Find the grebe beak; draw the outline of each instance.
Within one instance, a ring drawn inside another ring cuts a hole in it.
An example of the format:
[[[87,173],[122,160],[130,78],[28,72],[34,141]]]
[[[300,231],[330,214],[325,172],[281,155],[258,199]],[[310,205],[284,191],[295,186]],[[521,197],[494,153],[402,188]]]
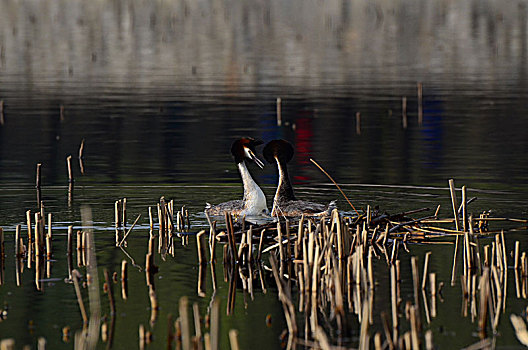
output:
[[[251,160],[255,162],[261,169],[264,167],[264,163],[256,156],[252,150],[246,147],[244,147],[246,157]]]

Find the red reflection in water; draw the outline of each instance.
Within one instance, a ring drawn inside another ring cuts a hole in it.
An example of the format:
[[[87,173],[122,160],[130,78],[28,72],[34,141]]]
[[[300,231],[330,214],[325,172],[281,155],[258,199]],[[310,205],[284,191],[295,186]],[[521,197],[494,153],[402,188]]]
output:
[[[301,165],[305,165],[311,162],[308,160],[311,158],[312,148],[312,139],[313,135],[312,126],[312,119],[307,117],[297,118],[296,121],[295,137],[296,143],[296,154],[297,164]],[[295,182],[306,182],[312,179],[308,176],[297,175],[293,177]]]

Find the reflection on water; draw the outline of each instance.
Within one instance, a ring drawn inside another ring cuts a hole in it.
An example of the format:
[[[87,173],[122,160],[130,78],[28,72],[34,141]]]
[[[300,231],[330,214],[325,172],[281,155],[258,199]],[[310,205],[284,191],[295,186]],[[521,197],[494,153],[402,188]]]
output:
[[[524,118],[519,117],[526,111],[526,7],[522,2],[470,1],[463,3],[409,0],[396,3],[351,1],[267,3],[177,2],[57,2],[3,1],[0,5],[0,40],[2,63],[0,70],[0,97],[5,103],[5,125],[0,131],[0,179],[32,182],[31,168],[40,161],[48,184],[62,183],[64,156],[76,153],[82,138],[86,139],[88,175],[106,182],[151,181],[216,182],[231,159],[225,151],[233,138],[247,133],[267,140],[283,136],[297,142],[297,178],[319,180],[307,158],[316,157],[344,182],[383,183],[443,183],[448,176],[480,184],[502,182],[503,178],[520,185],[525,183],[528,166],[523,156],[527,147]],[[416,82],[424,83],[424,127],[416,125]],[[282,96],[284,121],[295,129],[274,127],[276,96]],[[409,128],[401,129],[401,96],[408,96]],[[361,135],[355,135],[355,112],[362,114]],[[60,118],[60,105],[64,106],[63,122]],[[234,172],[228,178],[236,182]]]
[[[131,213],[145,213],[163,195],[189,207],[195,227],[206,226],[202,212],[205,201],[218,202],[241,197],[239,176],[228,151],[233,139],[247,135],[267,141],[285,137],[297,148],[290,169],[299,197],[324,202],[338,198],[340,208],[348,206],[309,159],[314,157],[342,186],[357,207],[375,203],[392,212],[442,204],[443,209],[450,205],[445,188],[449,177],[476,190],[475,212],[492,208],[501,216],[526,217],[528,173],[526,119],[528,91],[527,66],[528,45],[527,6],[523,1],[473,0],[464,2],[404,0],[398,2],[341,0],[321,1],[135,1],[28,1],[5,0],[0,2],[0,100],[4,101],[3,123],[0,127],[0,225],[10,239],[16,225],[24,222],[26,210],[35,208],[36,195],[34,189],[36,163],[42,163],[43,201],[59,222],[80,225],[79,205],[90,204],[97,218],[101,238],[112,225],[114,200],[129,197]],[[65,323],[75,324],[79,319],[73,293],[59,282],[51,282],[44,295],[36,296],[34,307],[12,312],[9,319],[24,331],[29,320],[45,319],[67,293]],[[181,295],[195,296],[195,283],[187,283],[185,271],[194,268],[195,253],[192,249],[166,264],[160,299],[175,304]],[[260,296],[226,322],[226,329],[263,326],[266,308],[279,308],[275,297]],[[453,311],[439,316],[438,327],[448,327],[447,333],[435,332],[435,340],[448,344],[460,338],[459,348],[471,344],[470,326]],[[271,201],[277,176],[272,165],[262,170],[249,166]],[[99,240],[101,265],[114,269],[122,258],[120,251],[108,247],[106,237]],[[66,157],[71,154],[74,160],[75,191],[72,206],[68,205]],[[10,302],[11,295],[35,296],[29,281],[22,289],[0,287],[0,301]],[[423,82],[423,124],[418,123],[417,82]],[[262,336],[275,346],[283,324],[279,324]],[[283,126],[276,126],[276,97],[281,97]],[[84,138],[84,175],[80,175],[77,153]],[[408,127],[402,127],[402,97],[407,97]],[[449,320],[455,319],[469,331],[461,335]],[[137,318],[146,317],[144,312],[129,307],[126,313]],[[56,277],[63,277],[62,259],[57,257]],[[361,133],[356,133],[356,113],[361,112]],[[53,333],[60,324],[48,325],[45,334]],[[20,335],[21,342],[31,343],[32,336]],[[504,344],[516,344],[513,337],[503,337]],[[9,326],[8,322],[0,324],[1,337]],[[24,305],[25,297],[20,297],[17,306]],[[149,307],[145,299],[139,309]]]

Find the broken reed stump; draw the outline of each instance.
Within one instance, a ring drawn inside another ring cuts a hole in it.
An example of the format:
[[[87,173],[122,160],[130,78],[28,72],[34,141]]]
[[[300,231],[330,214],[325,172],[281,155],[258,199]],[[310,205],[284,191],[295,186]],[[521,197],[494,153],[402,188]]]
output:
[[[196,342],[201,342],[202,336],[201,324],[201,320],[199,306],[197,302],[194,302],[192,306],[193,310],[194,327],[195,331],[195,336],[193,340],[196,345]]]
[[[46,235],[46,254],[48,258],[48,262],[52,255],[52,214],[50,213],[48,213],[48,232]]]
[[[79,149],[78,158],[81,159],[83,158],[83,154],[84,148],[85,139],[83,138],[81,141],[81,143]]]
[[[71,160],[72,156],[70,155],[68,155],[66,159],[67,165],[68,175],[68,179],[69,183],[73,183],[74,180],[73,175]]]
[[[40,163],[37,164],[36,173],[36,183],[37,201],[37,205],[39,208],[42,200],[41,191],[41,168],[42,164]]]
[[[207,263],[204,234],[205,236],[205,230],[202,230],[196,235],[197,245],[199,264],[202,265]]]
[[[127,300],[128,296],[128,273],[127,269],[128,263],[127,261],[123,259],[121,265],[121,282],[122,298],[123,300]]]
[[[233,350],[239,350],[240,348],[238,341],[238,331],[234,329],[231,329],[229,332],[229,336],[231,348]]]
[[[71,280],[72,279],[73,261],[73,227],[71,224],[69,227],[68,225],[67,242],[67,261],[69,278],[67,279]]]
[[[122,208],[122,199],[115,201],[114,206],[114,214],[115,228],[118,228],[122,226],[122,214],[121,216]]]
[[[15,339],[11,338],[6,338],[8,339],[4,339],[0,340],[0,349],[3,350],[14,350],[16,349],[15,344]]]
[[[44,233],[43,235],[44,228],[44,224],[43,219],[40,212],[39,213],[35,213],[35,222],[34,233],[35,251],[35,255],[38,256],[42,256],[44,253]]]
[[[126,211],[127,199],[126,197],[122,199],[122,204],[121,209],[122,219],[121,223],[123,228],[126,228],[127,220]]]
[[[20,259],[24,257],[25,252],[25,248],[23,243],[23,239],[21,235],[21,226],[19,223],[16,227],[15,236],[15,255],[17,259]]]

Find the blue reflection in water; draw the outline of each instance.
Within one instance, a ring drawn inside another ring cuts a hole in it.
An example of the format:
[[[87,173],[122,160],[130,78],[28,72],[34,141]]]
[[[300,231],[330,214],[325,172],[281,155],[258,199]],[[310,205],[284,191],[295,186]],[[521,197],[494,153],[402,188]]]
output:
[[[442,123],[444,111],[443,106],[443,101],[434,96],[428,96],[424,98],[423,119],[423,124],[420,130],[425,151],[423,156],[424,158],[422,162],[424,167],[428,169],[437,170],[442,167],[443,159],[443,123]]]

